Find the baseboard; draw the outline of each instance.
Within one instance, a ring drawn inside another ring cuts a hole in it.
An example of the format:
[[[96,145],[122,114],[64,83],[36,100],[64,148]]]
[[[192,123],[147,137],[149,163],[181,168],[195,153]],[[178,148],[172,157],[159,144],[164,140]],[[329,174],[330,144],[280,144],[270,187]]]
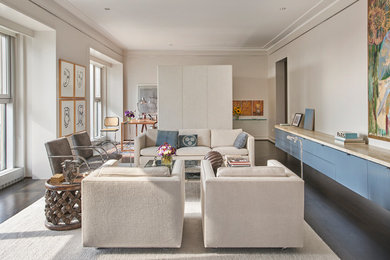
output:
[[[11,185],[24,179],[24,168],[15,168],[8,170],[3,170],[5,171],[1,173],[0,178],[0,190],[5,188]]]
[[[274,144],[275,144],[275,140],[274,140],[270,138],[255,138],[255,141],[268,141]]]

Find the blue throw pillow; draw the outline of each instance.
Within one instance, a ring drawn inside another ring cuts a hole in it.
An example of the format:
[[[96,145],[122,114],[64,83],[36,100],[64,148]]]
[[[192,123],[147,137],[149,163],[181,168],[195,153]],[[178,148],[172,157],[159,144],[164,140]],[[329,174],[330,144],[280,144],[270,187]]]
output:
[[[248,136],[248,134],[244,132],[243,132],[239,134],[234,142],[233,146],[239,149],[244,148],[246,145],[247,140]]]
[[[166,131],[158,130],[156,144],[156,146],[159,146],[165,143],[165,142],[169,144],[176,149],[177,148],[178,140],[178,131]]]
[[[197,139],[198,139],[196,134],[192,135],[179,135],[179,148],[184,147],[193,147],[197,146]]]

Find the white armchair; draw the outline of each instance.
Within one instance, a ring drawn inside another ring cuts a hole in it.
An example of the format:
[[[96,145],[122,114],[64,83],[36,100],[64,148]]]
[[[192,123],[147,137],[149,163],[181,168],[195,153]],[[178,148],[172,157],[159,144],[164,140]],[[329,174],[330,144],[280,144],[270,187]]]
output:
[[[166,167],[141,168],[119,167],[104,167],[95,171],[82,181],[82,234],[83,246],[107,248],[117,247],[134,248],[177,248],[181,247],[184,218],[184,204],[185,200],[184,185],[184,161],[176,161],[171,174]]]
[[[209,161],[203,160],[201,167],[201,197],[204,246],[216,248],[221,247],[231,248],[242,247],[302,247],[304,232],[304,181],[278,162],[273,160],[268,161],[268,166],[275,166],[280,167],[224,168],[225,177],[216,177]]]

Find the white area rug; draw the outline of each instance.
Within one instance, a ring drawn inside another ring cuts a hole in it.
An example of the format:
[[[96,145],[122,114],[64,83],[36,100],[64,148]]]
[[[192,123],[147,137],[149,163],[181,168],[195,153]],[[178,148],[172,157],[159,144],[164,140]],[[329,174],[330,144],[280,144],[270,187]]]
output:
[[[190,201],[186,202],[186,208],[183,239],[182,247],[179,249],[105,249],[83,248],[81,241],[81,229],[69,231],[51,231],[45,228],[44,223],[44,199],[42,198],[13,217],[9,219],[0,225],[0,259],[105,259],[260,259],[339,259],[332,251],[310,227],[309,225],[305,223],[305,248],[296,249],[204,249],[203,244],[200,205],[199,201]]]

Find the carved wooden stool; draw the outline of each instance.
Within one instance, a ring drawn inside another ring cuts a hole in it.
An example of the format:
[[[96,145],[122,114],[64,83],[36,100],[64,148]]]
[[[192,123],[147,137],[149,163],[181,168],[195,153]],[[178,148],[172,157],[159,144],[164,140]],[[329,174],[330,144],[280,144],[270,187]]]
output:
[[[62,230],[67,230],[76,229],[81,227],[81,186],[80,182],[75,183],[71,184],[52,184],[49,179],[45,184],[46,189],[45,198],[46,205],[45,206],[45,214],[46,218],[45,225],[48,229],[61,231]]]

